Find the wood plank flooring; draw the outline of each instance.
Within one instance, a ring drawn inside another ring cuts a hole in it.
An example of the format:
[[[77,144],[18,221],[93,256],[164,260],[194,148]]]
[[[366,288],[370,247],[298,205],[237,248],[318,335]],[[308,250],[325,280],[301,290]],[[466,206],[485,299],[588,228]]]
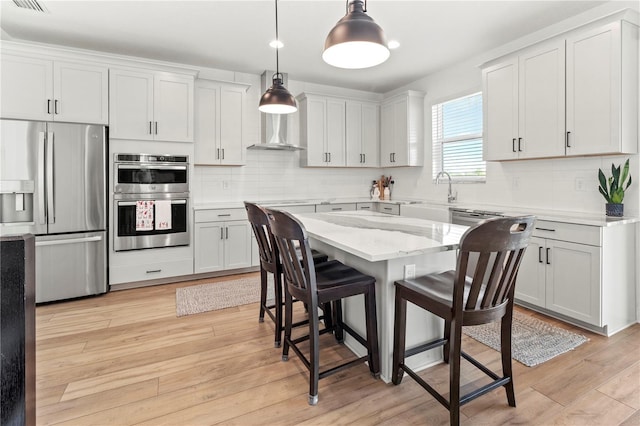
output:
[[[72,425],[233,425],[284,424],[333,425],[337,424],[384,425],[411,424],[448,425],[448,412],[408,377],[398,387],[373,379],[365,365],[357,366],[320,381],[319,404],[313,408],[307,404],[308,382],[307,372],[293,352],[288,362],[281,362],[280,350],[273,347],[273,322],[258,323],[258,304],[175,318],[175,288],[242,277],[233,276],[220,278],[113,292],[102,296],[40,306],[37,311],[37,423]],[[588,336],[590,341],[575,350],[533,368],[514,362],[517,408],[508,408],[504,391],[499,389],[462,407],[462,423],[468,425],[526,424],[535,425],[640,425],[640,323],[609,338],[599,336],[526,310],[519,310]],[[466,351],[499,371],[499,353],[465,336],[463,343]],[[335,344],[331,336],[322,336],[321,365],[336,362],[352,355],[347,348]],[[442,392],[449,386],[447,366],[439,365],[421,373]],[[485,379],[467,364],[462,376],[467,387]]]

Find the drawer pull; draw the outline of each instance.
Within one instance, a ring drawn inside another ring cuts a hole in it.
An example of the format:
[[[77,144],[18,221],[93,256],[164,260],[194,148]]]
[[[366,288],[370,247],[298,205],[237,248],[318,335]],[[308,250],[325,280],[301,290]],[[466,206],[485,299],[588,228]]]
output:
[[[393,209],[389,207],[384,207],[384,210],[390,211]]]
[[[545,228],[536,228],[541,231],[555,232],[555,229]]]
[[[332,211],[340,211],[343,209],[341,208],[337,207],[339,208],[332,208]]]
[[[361,205],[360,210],[364,210],[369,209],[371,208],[368,206],[362,206]]]
[[[161,272],[161,269],[156,269],[158,270],[147,270],[146,273],[157,273]]]
[[[230,214],[219,214],[216,216],[221,217],[228,217],[232,215]]]

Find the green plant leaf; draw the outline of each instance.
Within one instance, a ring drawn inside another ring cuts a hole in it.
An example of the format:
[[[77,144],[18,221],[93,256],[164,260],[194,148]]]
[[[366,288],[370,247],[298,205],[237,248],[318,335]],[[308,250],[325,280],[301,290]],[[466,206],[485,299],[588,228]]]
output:
[[[631,185],[632,181],[632,177],[630,176],[629,175],[629,179],[627,184],[625,188],[624,188],[625,190]]]
[[[611,200],[609,196],[602,187],[598,187],[599,191],[603,196],[607,202],[611,203]]]
[[[629,159],[627,159],[624,165],[624,166],[621,177],[619,182],[619,186],[622,187],[623,187],[625,181],[629,175]]]
[[[615,204],[621,204],[624,198],[624,191],[622,188],[618,188],[616,191],[611,194],[611,202]]]
[[[600,185],[600,191],[607,200],[609,198],[607,181],[601,169],[599,169],[598,177]]]

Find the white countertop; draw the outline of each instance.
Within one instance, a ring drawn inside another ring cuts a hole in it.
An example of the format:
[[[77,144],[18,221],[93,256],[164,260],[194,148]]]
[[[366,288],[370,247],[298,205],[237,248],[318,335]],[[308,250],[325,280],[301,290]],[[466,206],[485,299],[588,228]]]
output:
[[[372,262],[381,261],[415,255],[433,253],[457,249],[462,234],[469,228],[464,226],[366,211],[349,211],[343,212],[297,214],[293,215],[302,222],[310,237]]]
[[[451,208],[489,211],[498,212],[505,215],[534,215],[540,220],[578,224],[604,227],[631,224],[640,222],[640,218],[636,217],[626,216],[620,218],[608,217],[604,213],[599,214],[541,209],[474,203],[450,203],[428,200],[423,201],[407,200],[374,200],[364,198],[342,198],[320,199],[290,200],[269,200],[255,201],[259,204],[272,207],[276,206],[309,205],[349,203],[362,203],[375,202],[405,206],[409,205],[414,209],[421,209],[438,208],[447,209]],[[217,203],[200,203],[193,206],[193,210],[223,209],[230,208],[244,208],[243,201],[232,201]]]

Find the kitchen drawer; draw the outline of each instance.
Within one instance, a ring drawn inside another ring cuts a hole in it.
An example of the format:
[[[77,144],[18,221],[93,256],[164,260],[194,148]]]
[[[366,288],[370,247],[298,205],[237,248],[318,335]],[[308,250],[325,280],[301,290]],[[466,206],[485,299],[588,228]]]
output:
[[[149,280],[187,275],[193,274],[193,258],[186,258],[184,259],[154,263],[150,263],[125,266],[111,267],[109,271],[110,280],[110,284],[117,284]]]
[[[321,212],[349,211],[356,211],[356,203],[336,203],[334,204],[322,204],[316,205],[316,212],[320,213]]]
[[[364,203],[357,203],[357,210],[372,211],[377,211],[376,207],[377,203],[373,202],[368,202]]]
[[[195,212],[195,223],[202,222],[222,221],[239,220],[248,220],[247,217],[246,210],[243,208],[233,208],[229,209],[219,209],[197,210]]]
[[[282,211],[288,212],[293,214],[302,213],[315,213],[316,209],[315,204],[310,205],[295,205],[273,206],[267,206],[267,207]]]
[[[399,215],[400,213],[400,206],[396,204],[380,203],[378,203],[378,208],[377,210],[381,213],[383,213],[395,215]]]
[[[573,242],[581,244],[586,244],[596,246],[601,246],[601,228],[596,226],[581,225],[568,223],[539,220],[536,224],[533,235],[538,237],[562,241]]]

